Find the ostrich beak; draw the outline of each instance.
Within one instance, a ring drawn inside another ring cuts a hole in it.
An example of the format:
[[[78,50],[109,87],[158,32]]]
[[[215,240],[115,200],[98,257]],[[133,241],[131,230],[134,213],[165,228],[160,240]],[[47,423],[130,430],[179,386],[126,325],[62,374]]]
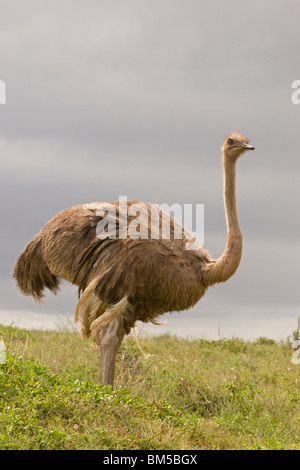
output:
[[[254,150],[255,148],[254,146],[244,143],[240,146],[244,149],[247,150]]]

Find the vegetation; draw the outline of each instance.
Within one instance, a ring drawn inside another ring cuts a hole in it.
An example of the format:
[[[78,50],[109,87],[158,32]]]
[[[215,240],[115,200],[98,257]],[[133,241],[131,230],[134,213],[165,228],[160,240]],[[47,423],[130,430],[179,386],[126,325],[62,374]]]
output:
[[[7,350],[5,364],[0,364],[0,449],[132,449],[162,450],[231,449],[300,449],[300,364],[292,364],[292,351],[289,341],[280,343],[262,337],[253,343],[236,338],[213,341],[180,339],[169,335],[141,339],[142,347],[154,356],[144,359],[131,336],[126,338],[118,356],[115,390],[98,383],[98,352],[92,348],[91,343],[80,338],[77,332],[63,331],[39,331],[0,326],[0,339],[4,340]]]

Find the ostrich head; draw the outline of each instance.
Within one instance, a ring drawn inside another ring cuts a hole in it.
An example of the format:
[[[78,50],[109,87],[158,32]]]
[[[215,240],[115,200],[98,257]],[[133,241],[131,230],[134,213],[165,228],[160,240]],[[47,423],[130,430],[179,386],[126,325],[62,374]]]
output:
[[[232,160],[236,160],[244,151],[249,150],[254,150],[255,147],[251,146],[248,141],[247,137],[237,133],[231,133],[226,136],[223,145],[221,149],[223,153],[223,155]]]

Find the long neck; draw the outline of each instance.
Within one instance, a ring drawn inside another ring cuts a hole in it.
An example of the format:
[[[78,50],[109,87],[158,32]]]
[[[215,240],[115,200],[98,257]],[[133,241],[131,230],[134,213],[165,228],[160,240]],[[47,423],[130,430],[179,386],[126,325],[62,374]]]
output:
[[[226,158],[223,154],[224,180],[224,199],[227,227],[227,242],[225,250],[219,259],[213,261],[204,267],[203,272],[203,282],[207,285],[211,285],[217,283],[224,282],[234,274],[239,265],[242,252],[242,235],[239,225],[236,205],[235,182],[235,165],[236,161]]]

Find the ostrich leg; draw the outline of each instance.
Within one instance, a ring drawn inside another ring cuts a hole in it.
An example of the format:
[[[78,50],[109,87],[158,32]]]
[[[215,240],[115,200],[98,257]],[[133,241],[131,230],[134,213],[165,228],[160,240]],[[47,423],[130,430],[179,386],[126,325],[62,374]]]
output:
[[[114,379],[116,356],[121,344],[125,334],[125,330],[122,318],[116,318],[111,321],[108,325],[99,332],[100,348],[100,381],[113,387]]]

